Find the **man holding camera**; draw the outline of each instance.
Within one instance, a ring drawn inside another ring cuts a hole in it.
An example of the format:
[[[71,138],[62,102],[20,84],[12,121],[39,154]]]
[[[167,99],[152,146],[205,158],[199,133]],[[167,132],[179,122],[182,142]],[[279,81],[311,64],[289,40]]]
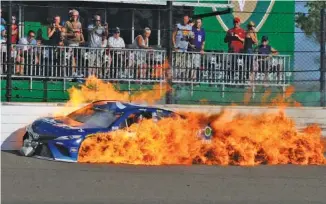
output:
[[[79,12],[76,10],[74,9],[70,11],[69,12],[70,19],[67,21],[66,22],[64,26],[66,32],[66,36],[67,44],[70,46],[79,46],[83,44],[85,42],[83,34],[82,25],[80,21],[79,20]]]
[[[173,37],[172,40],[174,48],[179,51],[184,51],[184,52],[188,50],[189,40],[189,35],[192,30],[192,26],[190,23],[190,19],[188,15],[184,15],[183,20],[183,24],[179,23],[177,24],[173,33]]]
[[[99,48],[103,47],[105,40],[108,34],[107,31],[107,27],[106,23],[103,27],[101,24],[101,18],[99,15],[95,15],[93,19],[93,24],[89,25],[88,28],[89,38],[88,36],[89,43],[89,47],[95,48]]]
[[[61,44],[61,46],[64,39],[64,33],[65,35],[64,27],[60,25],[61,20],[60,16],[56,15],[57,16],[54,16],[52,25],[48,27],[48,35],[49,41],[52,46],[57,46]]]
[[[177,23],[173,32],[172,40],[174,49],[174,50],[178,52],[175,54],[175,65],[177,69],[176,73],[179,80],[187,80],[189,77],[185,75],[191,67],[191,63],[192,63],[190,55],[185,52],[187,52],[189,47],[190,41],[194,40],[193,39],[192,27],[190,19],[188,15],[184,15],[183,18],[183,23]]]

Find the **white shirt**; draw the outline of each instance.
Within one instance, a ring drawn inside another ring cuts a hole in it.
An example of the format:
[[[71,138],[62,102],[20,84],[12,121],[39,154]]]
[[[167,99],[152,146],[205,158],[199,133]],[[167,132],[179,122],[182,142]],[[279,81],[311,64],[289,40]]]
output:
[[[30,43],[27,39],[27,37],[24,37],[20,38],[20,39],[18,43],[20,45],[35,45],[33,46],[37,45],[37,43],[35,39],[32,39],[32,40]],[[31,48],[33,47],[23,46],[18,46],[18,48],[22,48],[25,52],[26,51],[30,48]]]
[[[88,26],[89,38],[89,47],[92,47],[97,48],[102,47],[102,38],[105,32],[105,28],[101,26],[97,27],[93,24],[92,24]]]
[[[188,41],[185,41],[185,39],[189,34],[192,30],[192,26],[191,25],[187,25],[177,24],[177,29],[178,29],[176,37],[176,43],[175,48],[179,48],[185,51],[188,49]]]
[[[114,36],[110,36],[112,37],[109,37],[108,42],[108,46],[114,48],[125,48],[125,43],[123,39],[123,38],[120,37],[116,38]]]
[[[143,46],[147,46],[148,47],[149,46],[149,42],[148,37],[146,40],[142,35],[138,35],[135,39],[132,45],[133,48],[140,49],[141,48],[138,44],[138,38],[142,38],[143,39],[142,44]]]

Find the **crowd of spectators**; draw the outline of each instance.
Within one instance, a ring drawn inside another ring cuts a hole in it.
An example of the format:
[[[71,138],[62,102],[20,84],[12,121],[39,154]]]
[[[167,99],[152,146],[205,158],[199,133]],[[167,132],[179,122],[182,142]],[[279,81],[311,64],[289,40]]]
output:
[[[107,23],[102,23],[101,15],[94,15],[91,24],[87,26],[87,42],[86,42],[82,25],[78,11],[74,9],[69,11],[69,19],[63,24],[61,24],[61,16],[55,15],[52,22],[48,27],[47,32],[48,40],[46,45],[57,46],[79,47],[83,46],[91,49],[96,48],[112,48],[117,49],[126,48],[124,40],[120,35],[120,27],[112,28],[112,36],[109,36],[109,27]],[[192,65],[187,67],[193,67],[200,70],[201,64],[201,55],[205,53],[206,32],[203,26],[202,19],[191,19],[189,15],[183,15],[183,23],[177,23],[174,29],[172,39],[173,48],[177,53],[177,60],[182,61],[185,56],[181,53],[190,52],[195,52],[192,56],[191,60]],[[228,53],[244,53],[251,54],[255,53],[267,55],[272,55],[279,53],[269,45],[268,36],[262,36],[260,44],[255,27],[255,23],[250,21],[247,26],[247,30],[241,29],[241,19],[237,17],[233,18],[234,27],[228,30],[223,41],[228,44]],[[42,45],[44,42],[41,37],[37,39],[35,33],[32,29],[28,32],[27,36],[23,36],[19,39],[18,31],[19,29],[16,22],[16,17],[12,15],[12,32],[11,36],[7,36],[5,21],[1,16],[1,40],[3,44],[7,40],[11,40],[11,44],[28,45]],[[149,49],[153,48],[149,44],[149,39],[151,35],[151,29],[146,27],[140,35],[137,35],[132,44],[127,48],[141,49]],[[23,69],[21,65],[24,61],[24,53],[28,52],[25,46],[24,49],[19,51],[17,55],[17,62],[20,62],[16,67],[16,74],[23,74]],[[200,71],[190,70],[185,78],[189,77],[195,79],[200,77]],[[252,60],[252,56],[246,59],[246,67],[251,67],[251,71],[258,71],[253,64],[249,64]],[[267,58],[260,57],[258,66],[261,70],[265,65],[262,64]],[[237,56],[231,61],[232,67],[237,67]],[[139,53],[135,56],[137,60],[143,60],[143,54]],[[115,66],[119,66],[118,60],[114,60]],[[76,58],[74,58],[74,67],[76,67]],[[39,59],[35,56],[35,62],[38,62]],[[120,53],[115,53],[117,59]],[[143,69],[147,66],[142,66]]]
[[[228,53],[246,53],[251,54],[257,52],[260,54],[277,54],[277,51],[268,45],[268,36],[263,36],[261,40],[261,44],[258,45],[259,39],[258,41],[257,33],[255,30],[255,23],[252,21],[249,22],[247,26],[247,31],[240,27],[241,21],[239,17],[236,17],[233,19],[234,27],[228,30],[224,39],[224,42],[228,44]],[[192,51],[199,52],[203,53],[205,49],[206,33],[205,29],[203,27],[202,19],[196,19],[194,23],[188,15],[184,15],[183,19],[183,23],[176,24],[173,34],[173,46],[176,51],[184,52],[188,51]],[[253,48],[257,45],[256,49]]]
[[[105,47],[118,48],[125,48],[126,46],[124,40],[120,35],[120,28],[117,27],[113,29],[113,35],[109,36],[108,23],[102,23],[101,16],[99,15],[94,15],[91,24],[87,26],[88,40],[86,43],[82,25],[79,20],[80,16],[77,10],[74,9],[69,11],[69,20],[62,25],[61,22],[61,17],[57,15],[53,17],[53,20],[50,24],[47,30],[47,36],[49,40],[47,41],[46,45],[59,46],[85,46],[93,48],[101,48]],[[11,44],[20,44],[22,39],[18,39],[18,27],[16,23],[16,17],[12,15],[12,29]],[[10,37],[7,36],[6,22],[1,16],[1,43],[5,43]],[[40,44],[44,44],[43,36],[38,36],[38,39],[34,39]],[[137,40],[137,47],[143,47],[141,40]],[[148,36],[144,38],[144,42],[148,41],[148,38],[150,34],[150,30],[146,36]],[[28,35],[32,32],[35,34],[31,29],[28,33]],[[27,43],[33,45],[34,41]]]
[[[78,11],[74,9],[69,11],[69,20],[64,23],[64,25],[61,25],[61,17],[57,15],[53,17],[53,21],[48,28],[47,35],[49,39],[48,44],[54,46],[87,46],[93,48],[101,48],[105,47],[118,48],[125,48],[126,46],[124,40],[120,35],[120,28],[117,27],[111,30],[113,35],[109,37],[109,31],[107,22],[102,24],[101,15],[94,15],[91,24],[87,26],[88,39],[88,43],[85,40],[82,24],[79,20],[80,16]],[[267,36],[262,36],[261,44],[257,46],[259,41],[256,34],[254,22],[250,21],[246,30],[240,27],[241,22],[240,18],[236,17],[234,19],[234,27],[228,30],[224,39],[224,42],[228,44],[228,52],[233,53],[253,53],[258,50],[259,53],[264,54],[272,54],[277,53],[277,51],[268,47],[268,49],[261,49],[268,38]],[[184,15],[183,19],[183,23],[177,23],[174,30],[172,39],[174,49],[181,52],[190,51],[194,51],[203,53],[205,49],[206,33],[205,29],[203,27],[202,19],[198,19],[192,20],[189,15]],[[149,38],[151,34],[151,30],[148,27],[144,29],[144,33],[136,37],[131,47],[144,49],[149,48]],[[19,44],[21,39],[18,39],[18,27],[16,21],[16,17],[12,15],[12,36],[10,37],[12,44]],[[8,39],[6,28],[6,21],[1,16],[1,41],[4,42]],[[38,43],[43,43],[42,37],[39,36]],[[30,41],[32,45],[35,41]],[[254,46],[258,47],[254,51]]]
[[[267,80],[268,75],[271,71],[271,56],[279,54],[277,53],[279,52],[269,45],[268,35],[261,36],[260,44],[254,22],[250,21],[247,26],[247,30],[241,29],[241,20],[238,16],[233,19],[233,27],[228,30],[224,38],[224,42],[228,44],[228,53],[232,53],[228,60],[231,65],[229,69],[226,72],[227,79],[233,79],[237,71],[240,80],[247,81],[248,79],[253,80],[254,76],[254,73],[262,73],[265,81]],[[202,19],[196,19],[193,22],[188,15],[183,15],[183,23],[176,24],[173,34],[173,39],[172,37],[174,51],[178,51],[175,64],[182,66],[182,62],[187,61],[188,65],[181,71],[185,78],[190,78],[194,80],[198,79],[203,72],[199,70],[202,69],[202,58],[200,54],[203,54],[205,49],[206,33],[205,29],[203,27]],[[279,76],[281,69],[277,64],[276,69],[272,68],[272,72],[276,72]],[[183,55],[184,52],[196,52],[189,55]],[[255,59],[253,54],[260,54]]]

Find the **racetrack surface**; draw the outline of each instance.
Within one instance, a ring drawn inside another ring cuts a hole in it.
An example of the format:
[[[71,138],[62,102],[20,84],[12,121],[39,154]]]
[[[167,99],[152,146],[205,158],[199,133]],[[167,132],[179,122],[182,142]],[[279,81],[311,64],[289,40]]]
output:
[[[285,204],[301,204],[326,203],[326,166],[295,166],[291,165],[275,166],[242,167],[230,166],[226,167],[214,166],[143,166],[121,165],[65,163],[23,157],[7,152],[1,152],[2,166],[2,184],[1,195],[2,203],[29,204],[66,203],[87,204],[110,203],[139,203],[143,204],[166,203],[176,204],[189,203],[227,203],[234,204],[253,203],[274,204],[278,203]]]

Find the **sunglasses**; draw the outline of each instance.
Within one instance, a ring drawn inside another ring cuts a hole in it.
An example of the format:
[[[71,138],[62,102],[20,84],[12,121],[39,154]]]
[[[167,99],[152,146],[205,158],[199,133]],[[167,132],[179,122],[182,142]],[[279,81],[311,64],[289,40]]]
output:
[[[36,36],[34,35],[29,35],[29,37],[34,38]]]

